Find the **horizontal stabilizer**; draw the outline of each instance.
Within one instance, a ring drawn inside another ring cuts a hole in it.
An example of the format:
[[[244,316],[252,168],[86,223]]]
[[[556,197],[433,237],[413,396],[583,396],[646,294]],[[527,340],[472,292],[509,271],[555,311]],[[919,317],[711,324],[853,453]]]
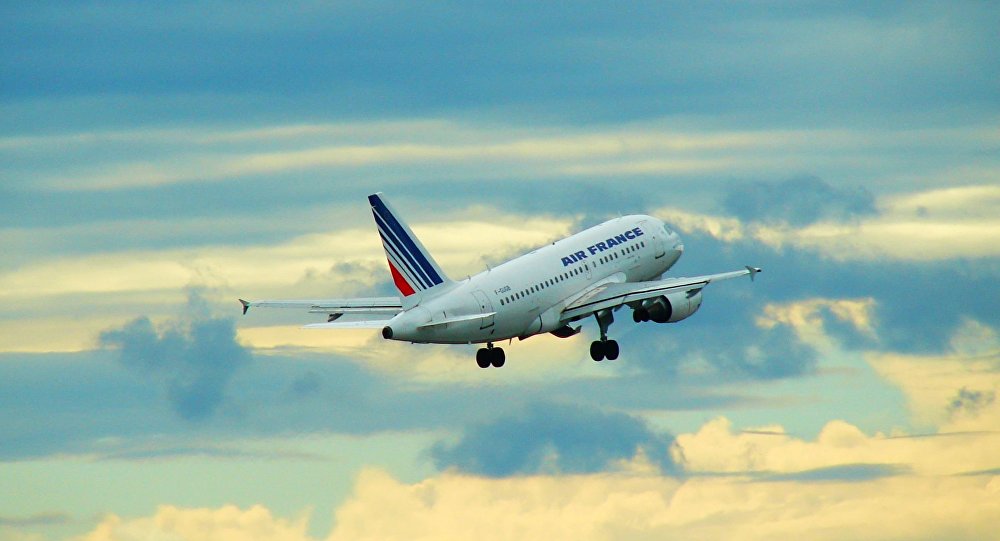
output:
[[[402,310],[399,297],[372,297],[368,298],[338,299],[273,300],[248,301],[240,298],[244,316],[250,307],[294,309],[304,310],[313,313],[332,313],[370,315],[387,315],[391,317]]]

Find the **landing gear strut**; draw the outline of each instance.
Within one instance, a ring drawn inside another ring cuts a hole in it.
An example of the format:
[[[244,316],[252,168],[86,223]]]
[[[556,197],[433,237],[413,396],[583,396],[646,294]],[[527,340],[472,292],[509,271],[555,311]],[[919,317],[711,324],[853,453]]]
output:
[[[600,329],[600,340],[592,342],[590,349],[590,353],[593,360],[599,362],[605,359],[614,360],[618,358],[620,351],[618,343],[614,340],[607,339],[607,331],[610,325],[614,320],[611,310],[606,309],[594,313]]]
[[[481,348],[477,351],[476,358],[477,363],[480,368],[487,368],[491,366],[499,368],[505,364],[505,354],[502,348],[495,348],[492,343],[492,342],[488,343],[486,348]]]

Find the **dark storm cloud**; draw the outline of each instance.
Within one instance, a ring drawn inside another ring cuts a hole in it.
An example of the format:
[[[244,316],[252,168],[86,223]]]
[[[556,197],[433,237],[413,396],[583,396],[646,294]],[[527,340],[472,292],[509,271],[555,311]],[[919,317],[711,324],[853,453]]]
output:
[[[226,393],[226,389],[236,372],[251,362],[250,352],[236,341],[234,320],[227,318],[215,318],[207,316],[208,308],[204,300],[195,292],[190,296],[188,309],[195,313],[190,321],[169,324],[166,328],[156,329],[148,318],[140,317],[120,328],[103,332],[100,336],[102,346],[117,349],[118,359],[123,365],[142,377],[149,377],[161,382],[172,407],[182,418],[193,421],[208,418],[219,408]]]
[[[698,4],[649,1],[618,7],[596,2],[576,4],[496,2],[418,6],[400,2],[333,4],[294,2],[248,9],[236,2],[185,3],[155,10],[123,2],[99,4],[8,3],[0,14],[0,47],[19,53],[0,57],[1,93],[9,99],[152,95],[174,101],[168,117],[195,119],[207,113],[228,120],[277,114],[385,115],[463,110],[506,110],[524,118],[561,116],[582,119],[631,119],[678,113],[785,111],[787,117],[818,118],[876,110],[948,109],[958,102],[987,104],[995,100],[1000,69],[990,46],[998,15],[987,4],[902,2],[837,4],[820,9],[814,4],[781,4],[767,8],[745,3]],[[93,122],[148,122],[159,106],[119,111],[106,101],[92,117]]]
[[[824,219],[844,221],[877,213],[873,194],[862,187],[848,188],[838,187],[816,177],[803,177],[775,182],[758,181],[730,185],[721,202],[725,210],[743,221],[774,222],[783,222],[798,226],[806,225]]]
[[[613,461],[632,459],[640,449],[666,472],[674,472],[676,468],[669,456],[668,449],[672,442],[672,436],[652,433],[642,420],[623,413],[605,412],[593,406],[559,404],[548,402],[532,402],[522,412],[470,427],[454,445],[440,444],[432,448],[432,455],[439,468],[453,467],[465,472],[495,477],[542,473],[585,473],[606,470]]]

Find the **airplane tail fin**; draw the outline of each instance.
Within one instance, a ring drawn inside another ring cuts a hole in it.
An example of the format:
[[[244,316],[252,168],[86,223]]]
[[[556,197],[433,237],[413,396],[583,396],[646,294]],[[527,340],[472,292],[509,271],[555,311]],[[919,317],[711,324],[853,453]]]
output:
[[[452,283],[419,240],[386,200],[380,191],[368,197],[389,265],[389,269],[394,283],[401,295],[404,309],[417,305],[426,292]]]

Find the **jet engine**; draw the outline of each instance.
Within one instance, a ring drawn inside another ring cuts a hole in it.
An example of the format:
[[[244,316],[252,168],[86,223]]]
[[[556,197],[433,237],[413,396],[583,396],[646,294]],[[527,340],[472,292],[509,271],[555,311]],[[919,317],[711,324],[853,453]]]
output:
[[[645,300],[639,306],[634,308],[633,318],[636,322],[645,321],[653,321],[659,323],[677,322],[690,316],[698,310],[702,302],[701,288],[692,291],[672,293],[667,295]]]

